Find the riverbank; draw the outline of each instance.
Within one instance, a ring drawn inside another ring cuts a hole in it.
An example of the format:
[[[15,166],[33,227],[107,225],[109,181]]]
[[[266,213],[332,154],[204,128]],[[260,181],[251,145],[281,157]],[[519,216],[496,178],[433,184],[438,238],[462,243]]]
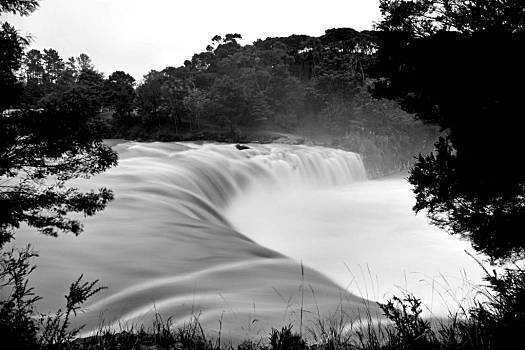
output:
[[[343,314],[334,313],[333,317],[326,319],[318,318],[316,322],[305,326],[294,324],[279,326],[255,338],[249,338],[236,344],[221,336],[222,327],[216,336],[210,337],[202,327],[197,316],[181,327],[173,327],[171,319],[163,320],[159,315],[156,319],[151,328],[145,329],[143,325],[138,328],[117,332],[101,329],[98,334],[66,343],[63,348],[82,350],[115,349],[160,350],[176,349],[201,350],[397,350],[498,350],[514,348],[520,340],[523,319],[514,314],[515,309],[509,306],[508,302],[512,300],[512,293],[500,291],[498,298],[491,298],[483,303],[473,302],[469,308],[465,307],[459,312],[451,314],[445,319],[425,319],[421,317],[422,304],[417,298],[409,294],[394,297],[384,304],[379,304],[385,317],[383,320],[373,319],[370,314],[362,316],[360,320],[349,323]],[[523,287],[525,274],[523,270],[514,270],[517,274],[507,273],[496,278],[491,287],[480,287],[478,291],[482,294],[494,292],[497,282],[503,287]]]
[[[219,331],[212,336],[201,326],[198,314],[182,326],[175,327],[171,318],[163,319],[158,315],[150,327],[141,325],[116,332],[108,329],[100,328],[95,335],[59,343],[47,349],[106,350],[128,349],[133,350],[169,350],[173,349],[202,350],[394,350],[499,350],[516,348],[519,343],[524,320],[520,315],[520,306],[513,303],[525,286],[525,270],[518,268],[497,276],[487,273],[488,286],[478,286],[478,293],[486,297],[483,301],[471,299],[469,305],[443,319],[426,319],[421,317],[422,310],[425,306],[415,297],[407,293],[393,297],[385,303],[379,304],[385,319],[373,318],[370,313],[362,315],[357,321],[349,322],[345,314],[336,311],[330,318],[318,318],[314,323],[278,325],[256,337],[247,338],[240,342],[234,343],[222,334],[227,333],[218,319]]]

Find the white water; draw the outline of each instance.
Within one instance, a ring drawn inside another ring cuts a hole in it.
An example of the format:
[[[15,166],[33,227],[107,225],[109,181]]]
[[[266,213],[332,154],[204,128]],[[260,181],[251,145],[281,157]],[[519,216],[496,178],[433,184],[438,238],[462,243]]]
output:
[[[481,282],[482,270],[465,251],[475,255],[468,242],[463,242],[428,224],[423,212],[417,216],[411,211],[414,201],[409,185],[400,175],[378,180],[357,182],[346,186],[323,189],[301,188],[281,193],[255,191],[237,201],[227,212],[227,216],[234,227],[263,246],[275,249],[282,253],[316,269],[353,293],[374,300],[384,300],[395,294],[399,295],[409,291],[424,301],[424,311],[427,316],[446,316],[449,312],[457,310],[464,298],[471,297],[472,285]],[[259,211],[257,217],[249,217],[250,209],[256,206]]]
[[[84,220],[85,232],[78,237],[64,235],[55,240],[27,230],[17,233],[17,245],[32,242],[41,255],[33,281],[39,294],[44,296],[40,311],[52,310],[61,304],[66,286],[82,272],[90,279],[98,278],[110,288],[97,295],[77,322],[87,324],[87,331],[95,328],[102,322],[112,325],[150,322],[154,310],[183,323],[193,313],[200,313],[201,322],[209,329],[216,328],[221,317],[226,334],[234,338],[255,335],[291,321],[297,323],[302,303],[305,324],[319,313],[326,315],[342,307],[350,317],[357,317],[367,306],[373,314],[377,310],[358,296],[380,301],[399,286],[420,295],[432,313],[441,316],[456,298],[442,297],[438,293],[465,292],[462,270],[477,283],[481,274],[475,262],[462,251],[469,246],[429,226],[423,216],[415,217],[410,208],[413,201],[409,187],[401,177],[368,182],[358,154],[319,147],[276,145],[250,145],[250,149],[241,151],[230,145],[163,143],[124,143],[114,146],[121,156],[119,166],[79,186],[86,188],[107,186],[115,190],[116,198],[103,213]],[[300,260],[305,264],[304,278],[301,274]]]

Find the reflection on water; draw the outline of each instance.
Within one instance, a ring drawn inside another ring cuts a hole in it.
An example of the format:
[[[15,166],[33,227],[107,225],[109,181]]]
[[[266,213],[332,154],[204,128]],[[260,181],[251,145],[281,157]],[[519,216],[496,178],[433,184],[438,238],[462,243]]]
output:
[[[448,277],[448,282],[456,285],[456,276],[463,267],[478,276],[475,264],[462,251],[464,244],[428,226],[423,218],[415,217],[410,210],[412,198],[408,187],[401,177],[367,182],[361,159],[356,154],[319,147],[276,145],[251,145],[250,149],[241,151],[230,145],[175,143],[124,143],[114,146],[121,156],[119,166],[98,177],[77,184],[84,188],[107,186],[115,191],[116,199],[99,215],[84,220],[85,232],[78,237],[63,235],[56,239],[42,236],[27,229],[17,233],[17,245],[32,242],[41,255],[33,280],[37,292],[44,297],[39,310],[44,312],[62,305],[64,293],[69,283],[81,273],[92,279],[99,279],[110,288],[96,295],[78,321],[87,324],[86,332],[101,324],[126,324],[149,323],[155,310],[182,323],[192,314],[200,314],[200,320],[207,329],[216,329],[221,318],[227,336],[235,338],[258,334],[262,331],[297,320],[302,299],[305,318],[317,317],[317,309],[323,316],[341,307],[351,317],[362,313],[365,301],[356,295],[379,299],[396,285],[420,288],[417,278],[429,281],[442,273]],[[363,275],[363,269],[370,268],[373,283],[356,283]],[[373,313],[377,310],[372,303],[367,305]],[[306,265],[301,276],[300,260]]]

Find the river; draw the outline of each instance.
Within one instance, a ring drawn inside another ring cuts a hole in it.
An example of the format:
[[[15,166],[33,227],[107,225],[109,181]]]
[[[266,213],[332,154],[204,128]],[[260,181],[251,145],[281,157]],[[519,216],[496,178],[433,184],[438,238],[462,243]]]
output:
[[[410,209],[415,200],[403,175],[368,181],[360,156],[351,152],[314,146],[270,145],[248,145],[248,149],[240,150],[229,144],[159,143],[116,142],[115,148],[121,157],[118,166],[92,179],[74,183],[84,189],[106,186],[114,190],[116,198],[101,214],[82,219],[86,230],[79,236],[61,235],[57,238],[46,237],[26,228],[17,233],[16,245],[31,243],[40,254],[32,280],[36,292],[44,298],[39,304],[39,311],[48,312],[64,304],[63,296],[69,284],[83,272],[88,279],[99,279],[107,288],[93,297],[75,322],[86,325],[84,336],[102,325],[118,329],[150,323],[156,311],[172,320],[177,326],[197,315],[204,328],[213,333],[222,324],[223,336],[233,339],[266,335],[267,330],[292,322],[298,327],[310,327],[316,319],[344,312],[349,321],[367,313],[379,314],[374,301],[384,301],[395,292],[410,291],[423,299],[426,315],[440,317],[455,309],[481,279],[482,272],[475,261],[465,253],[470,245],[429,225],[423,213],[416,216]]]

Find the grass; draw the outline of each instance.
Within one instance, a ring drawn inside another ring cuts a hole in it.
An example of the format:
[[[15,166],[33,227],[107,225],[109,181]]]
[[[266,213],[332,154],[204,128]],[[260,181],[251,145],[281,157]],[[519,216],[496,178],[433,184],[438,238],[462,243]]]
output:
[[[499,273],[486,271],[487,285],[478,288],[478,298],[471,299],[468,304],[446,318],[433,323],[422,316],[423,305],[416,296],[403,292],[384,303],[378,303],[384,317],[380,318],[371,313],[372,307],[366,308],[364,314],[357,317],[346,314],[342,305],[329,316],[321,316],[319,309],[312,321],[304,321],[304,305],[301,301],[299,324],[284,324],[268,330],[266,336],[259,339],[248,339],[238,344],[222,339],[222,318],[219,322],[218,336],[210,337],[199,321],[199,314],[193,315],[189,321],[180,326],[175,326],[172,318],[165,319],[158,313],[149,327],[142,325],[118,329],[101,326],[92,337],[78,338],[80,328],[71,328],[71,320],[85,301],[103,288],[95,282],[85,282],[81,277],[71,284],[64,309],[50,315],[37,315],[35,305],[39,298],[28,285],[29,276],[35,267],[29,261],[37,255],[29,247],[23,250],[13,249],[3,252],[0,264],[0,346],[7,349],[61,350],[66,349],[90,350],[123,349],[151,350],[155,349],[252,350],[395,350],[451,349],[474,350],[510,349],[522,342],[522,334],[525,329],[525,268],[518,264]],[[303,298],[305,290],[303,281],[300,290]]]

